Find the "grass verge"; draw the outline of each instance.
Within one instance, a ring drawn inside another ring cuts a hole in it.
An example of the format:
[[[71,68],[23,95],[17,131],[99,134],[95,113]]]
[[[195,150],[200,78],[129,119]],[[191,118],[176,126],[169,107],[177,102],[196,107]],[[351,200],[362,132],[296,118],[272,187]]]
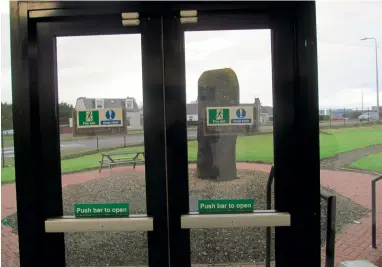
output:
[[[320,157],[321,159],[341,153],[364,147],[382,143],[382,126],[374,126],[370,127],[364,127],[321,130],[320,139]],[[273,162],[273,135],[269,134],[265,135],[259,135],[239,137],[237,141],[236,154],[237,161],[247,161],[269,163]],[[96,154],[88,155],[77,158],[66,159],[62,160],[61,167],[62,173],[69,173],[82,171],[97,168],[99,167],[100,154]],[[188,161],[196,161],[197,157],[197,141],[190,141],[188,144]],[[2,169],[2,183],[14,182],[14,167]],[[116,149],[116,151],[121,151],[144,150],[142,145],[137,147],[133,147]]]
[[[347,166],[348,167],[355,169],[365,170],[370,171],[378,172],[382,172],[382,152],[380,153],[369,155],[358,160]]]

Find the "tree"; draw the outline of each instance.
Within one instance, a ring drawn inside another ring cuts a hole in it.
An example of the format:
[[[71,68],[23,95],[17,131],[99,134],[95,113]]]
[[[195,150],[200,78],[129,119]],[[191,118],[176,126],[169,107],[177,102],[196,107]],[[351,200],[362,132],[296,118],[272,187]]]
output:
[[[60,104],[59,102],[59,124],[62,125],[68,125],[69,123],[69,118],[72,118],[74,109],[73,105],[69,104],[65,102],[61,102]]]
[[[349,119],[358,119],[359,116],[363,114],[362,113],[361,111],[354,111],[349,114]]]
[[[198,143],[197,166],[197,176],[202,179],[211,179],[220,181],[227,180],[231,180],[237,178],[236,160],[236,143],[237,135],[229,127],[220,127],[219,132],[208,128],[207,125],[206,107],[212,107],[233,106],[239,104],[239,86],[237,77],[235,73],[231,68],[206,71],[202,74],[198,81],[198,128],[197,135]]]
[[[1,103],[1,129],[2,131],[7,130],[12,130],[13,128],[13,121],[12,104],[9,104],[5,102],[6,103]]]

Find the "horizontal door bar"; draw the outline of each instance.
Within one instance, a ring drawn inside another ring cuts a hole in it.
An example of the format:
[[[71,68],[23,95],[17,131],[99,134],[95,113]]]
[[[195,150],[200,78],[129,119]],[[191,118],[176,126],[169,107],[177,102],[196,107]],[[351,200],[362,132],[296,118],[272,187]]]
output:
[[[190,214],[181,216],[181,227],[184,229],[190,229],[213,228],[223,228],[246,227],[269,227],[286,226],[290,226],[291,222],[290,215],[289,213],[280,212],[260,211],[255,211],[252,213],[230,214]]]
[[[153,231],[153,218],[144,216],[132,216],[124,218],[77,218],[73,216],[64,216],[62,217],[53,218],[45,220],[45,231],[51,233],[74,232],[116,232],[139,231]]]

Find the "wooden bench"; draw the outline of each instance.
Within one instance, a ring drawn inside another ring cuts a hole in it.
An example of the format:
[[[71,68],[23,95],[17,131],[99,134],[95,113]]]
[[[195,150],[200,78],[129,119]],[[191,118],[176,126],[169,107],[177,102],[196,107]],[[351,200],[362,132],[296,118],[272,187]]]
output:
[[[120,151],[122,152],[101,153],[101,160],[99,161],[100,165],[99,172],[101,172],[102,168],[105,167],[109,167],[110,170],[113,166],[125,164],[133,164],[133,168],[135,169],[136,164],[139,163],[144,163],[145,161],[145,153],[142,151],[130,151],[126,152],[125,150],[124,152]],[[139,159],[139,155],[143,155],[143,159]]]

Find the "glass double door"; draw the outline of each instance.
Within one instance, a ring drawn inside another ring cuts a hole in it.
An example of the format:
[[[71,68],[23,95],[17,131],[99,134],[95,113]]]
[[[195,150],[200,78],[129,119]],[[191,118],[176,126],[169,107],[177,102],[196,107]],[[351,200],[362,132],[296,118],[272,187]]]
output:
[[[59,266],[206,266],[212,264],[251,264],[277,261],[278,266],[287,266],[292,260],[290,253],[294,234],[310,229],[315,233],[319,214],[307,219],[308,226],[303,226],[304,216],[312,216],[311,210],[306,212],[293,206],[300,201],[286,192],[296,170],[289,164],[297,159],[292,146],[299,146],[292,130],[295,95],[293,28],[282,15],[261,14],[219,15],[188,10],[167,15],[144,15],[134,12],[83,20],[42,21],[36,23],[36,94],[39,104],[39,134],[41,138],[40,171],[41,212],[45,227],[42,254],[43,263]],[[275,163],[276,185],[269,184],[271,163]],[[319,253],[319,244],[312,242],[311,247]],[[271,229],[267,238],[266,227]]]

